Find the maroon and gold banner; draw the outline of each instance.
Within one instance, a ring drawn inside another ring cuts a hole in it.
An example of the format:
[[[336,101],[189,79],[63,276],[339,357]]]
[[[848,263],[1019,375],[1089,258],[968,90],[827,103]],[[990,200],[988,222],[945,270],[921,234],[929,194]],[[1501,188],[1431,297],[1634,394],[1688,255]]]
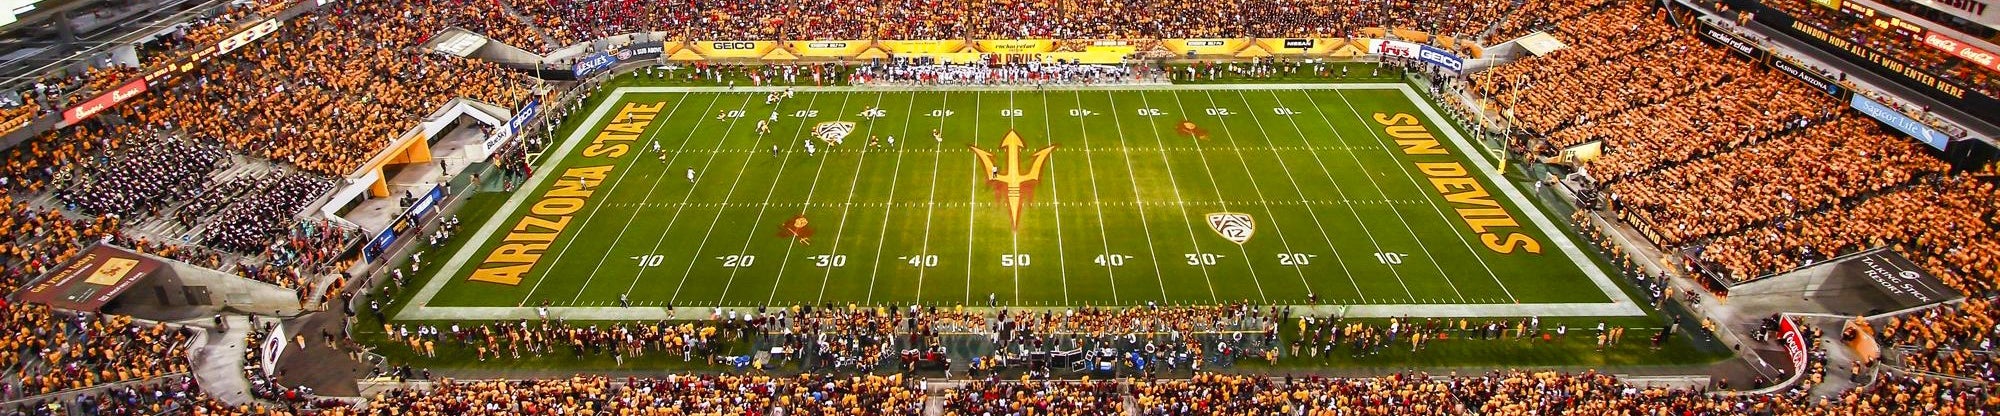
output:
[[[102,94],[80,105],[75,106],[63,112],[63,125],[71,125],[93,116],[111,107],[134,98],[147,90],[147,84],[145,78],[135,78],[122,86]]]

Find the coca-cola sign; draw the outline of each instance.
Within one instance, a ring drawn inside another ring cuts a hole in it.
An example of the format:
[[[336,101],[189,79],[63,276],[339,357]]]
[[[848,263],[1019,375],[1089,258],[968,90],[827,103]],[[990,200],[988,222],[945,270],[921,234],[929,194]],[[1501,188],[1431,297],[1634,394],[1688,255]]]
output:
[[[1931,32],[1925,34],[1923,39],[1925,44],[1976,64],[2000,72],[2000,56],[1995,53],[1938,33]]]

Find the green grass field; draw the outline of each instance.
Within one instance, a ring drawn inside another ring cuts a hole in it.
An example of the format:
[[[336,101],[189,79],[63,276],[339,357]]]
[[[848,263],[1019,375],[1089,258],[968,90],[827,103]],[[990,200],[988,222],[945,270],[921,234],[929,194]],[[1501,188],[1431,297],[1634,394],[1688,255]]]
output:
[[[624,88],[586,106],[574,131],[561,131],[530,182],[491,212],[467,219],[460,243],[425,257],[434,273],[403,318],[442,318],[422,311],[477,310],[480,316],[546,303],[562,308],[617,308],[622,294],[635,307],[747,306],[822,303],[965,305],[1035,306],[1181,304],[1238,301],[1279,304],[1375,305],[1382,312],[1458,316],[1506,309],[1429,310],[1430,306],[1630,305],[1560,231],[1516,193],[1508,196],[1475,147],[1447,138],[1446,129],[1391,83],[1319,88],[1223,86],[1141,90],[805,90],[773,107],[762,92],[691,88]],[[971,146],[990,152],[1004,179],[1038,177],[1015,215]],[[829,149],[811,134],[823,122],[855,122],[843,145]],[[785,224],[801,215],[810,225],[808,242],[789,236]],[[1215,213],[1244,213],[1249,220],[1212,226]],[[1001,145],[1011,130],[1023,143],[1015,153]],[[761,137],[755,125],[775,112],[779,117]],[[1031,169],[1035,151],[1050,147],[1039,172]],[[872,136],[895,137],[894,145],[867,146]],[[1602,309],[1577,309],[1570,316],[1613,315]],[[1184,121],[1199,127],[1206,139],[1182,131]],[[1223,235],[1253,229],[1240,244]],[[880,108],[881,118],[859,117],[866,108]],[[809,156],[802,145],[810,138],[820,150]]]

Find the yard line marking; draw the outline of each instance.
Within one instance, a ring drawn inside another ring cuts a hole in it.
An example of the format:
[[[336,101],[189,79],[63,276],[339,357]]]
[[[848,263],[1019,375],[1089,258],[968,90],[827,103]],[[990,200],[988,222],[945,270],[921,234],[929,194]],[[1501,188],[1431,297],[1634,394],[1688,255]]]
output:
[[[871,266],[869,286],[864,304],[872,304],[873,292],[876,282],[881,262],[883,249],[886,245],[886,232],[890,225],[890,219],[894,209],[895,192],[901,175],[900,166],[904,156],[899,147],[892,146],[888,151],[895,152],[896,162],[891,171],[892,181],[888,193],[889,197],[888,208],[885,208],[883,218],[884,223],[876,241],[878,245],[874,261]],[[918,94],[911,94],[909,103],[906,107],[905,123],[900,134],[906,137],[904,143],[909,143],[909,122],[915,117],[914,105],[917,100]]]
[[[848,191],[842,207],[840,219],[836,228],[833,245],[829,250],[827,255],[837,255],[841,236],[843,235],[848,215],[851,211],[854,189],[858,186],[858,182],[868,154],[873,152],[863,151],[858,159]],[[824,299],[824,291],[830,278],[832,267],[828,267],[823,275],[822,283],[814,303],[821,303]],[[871,139],[868,144],[860,144],[860,146],[867,146],[873,143],[872,136],[875,131],[875,118],[870,118],[865,120]],[[877,93],[877,98],[874,105],[867,108],[874,109],[879,109],[881,100],[887,93]],[[790,254],[788,249],[786,264],[781,264],[780,273],[789,264]],[[774,301],[777,288],[775,284],[770,299]]]
[[[1232,149],[1231,153],[1235,154],[1240,166],[1250,180],[1253,191],[1257,195],[1260,204],[1264,206],[1267,213],[1272,213],[1272,228],[1277,235],[1286,253],[1298,253],[1290,245],[1282,226],[1277,222],[1277,217],[1270,207],[1273,203],[1268,200],[1256,180],[1256,175],[1247,168],[1250,164],[1241,152]],[[1245,100],[1245,112],[1259,128],[1259,134],[1267,140],[1270,133],[1262,124],[1255,111],[1250,109],[1251,104]],[[1309,294],[1316,294],[1303,271],[1304,266],[1295,261],[1291,267],[1295,270]],[[1223,127],[1225,135],[1229,137],[1233,145],[1236,137],[1231,130],[1228,122],[1218,116],[1218,121]],[[1202,91],[1213,107],[1221,105],[1215,100],[1212,92]],[[1277,160],[1280,167],[1284,166],[1284,162],[1274,153],[1273,158]],[[1180,101],[1179,93],[1174,93],[1177,105]],[[1207,152],[1200,152],[1205,164]],[[1315,224],[1317,226],[1317,217],[1308,210],[1309,215],[1313,215]],[[1203,147],[1197,140],[1195,144],[1197,148]],[[1287,178],[1290,178],[1290,171],[1286,169]],[[1321,235],[1325,235],[1325,230],[1320,228]],[[1221,189],[1217,188],[1219,199]],[[1293,181],[1293,185],[1296,189],[1297,184]]]
[[[934,207],[926,210],[926,217],[924,238],[919,256],[931,256],[929,249],[929,238],[931,233],[932,221],[935,215],[935,192],[937,188],[938,174],[940,168],[943,145],[940,141],[938,151],[934,153],[933,170],[930,176],[931,181],[930,192],[927,196],[928,203]],[[924,279],[930,267],[918,267],[918,277],[915,303],[921,303]],[[941,111],[948,108],[950,90],[945,90],[939,106]],[[937,128],[938,134],[943,135],[942,129],[944,125],[944,117],[940,115]]]
[[[1407,219],[1400,215],[1393,215],[1396,219],[1418,244],[1431,263],[1462,303],[1464,299],[1463,294],[1459,291],[1449,273],[1443,270],[1439,258],[1428,247],[1421,236],[1417,235]],[[1370,175],[1359,175],[1368,179],[1372,187],[1380,194],[1387,198],[1389,197],[1380,184]],[[1316,112],[1318,116],[1338,135],[1338,130],[1324,112]],[[1354,161],[1358,169],[1365,165],[1354,153],[1349,153],[1350,159]],[[1357,123],[1366,120],[1349,105],[1350,112],[1356,117]],[[1312,108],[1321,108],[1314,97],[1310,94],[1305,94],[1312,104]],[[1373,129],[1368,129],[1371,135],[1373,135]],[[1375,136],[1374,140],[1379,141],[1379,136]]]
[[[701,249],[705,247],[706,242],[715,225],[715,221],[711,221],[708,228],[704,233],[703,242],[691,256],[689,265],[680,281],[677,283],[676,288],[669,301],[670,304],[678,300],[678,295],[683,288],[686,281],[695,265],[701,261],[702,256]],[[732,195],[737,183],[733,181],[731,189],[728,194],[724,197],[724,201],[716,205],[718,208],[716,216],[719,220],[723,210],[729,208],[728,197]],[[787,165],[783,162],[789,158],[793,152],[787,151],[781,160],[779,166],[778,177],[782,177],[782,174]],[[739,169],[736,181],[739,182],[743,173],[747,169],[750,161],[756,157],[750,157],[745,160],[743,167]],[[816,104],[817,98],[822,94],[816,93],[811,95],[805,108],[810,109]],[[769,194],[759,207],[759,212],[755,218],[761,218],[764,209],[768,208]],[[661,237],[656,243],[653,251],[657,252],[659,246],[665,242],[667,236],[663,233]],[[675,215],[669,222],[668,231],[677,220],[680,212],[678,210]],[[636,279],[628,286],[627,293],[634,289],[639,279]],[[804,131],[804,121],[802,121],[797,131]],[[682,203],[686,203],[686,199],[692,197],[693,193],[692,190]],[[761,135],[756,144],[762,145]],[[747,243],[743,250],[739,250],[739,253],[747,249]],[[782,106],[782,101],[777,105]],[[779,111],[775,109],[772,111]]]
[[[1164,153],[1160,153],[1164,167],[1166,167],[1170,185],[1178,205],[1183,200],[1176,181],[1173,176],[1171,165]],[[1198,239],[1192,227],[1192,220],[1187,218],[1186,208],[1182,206],[1180,210],[1192,244],[1198,254],[1202,252]],[[1219,300],[1208,272],[1208,266],[1202,265],[1196,265],[1201,272],[1212,300]],[[1135,172],[1131,166],[1130,153],[1126,153],[1127,170],[1133,184],[1135,200],[1139,197],[1138,181]],[[1112,108],[1120,108],[1116,103],[1115,94],[1108,91],[1106,93]],[[1122,123],[1117,123],[1121,144],[1127,138],[1122,129]],[[1148,122],[1149,127],[1158,139],[1157,127]],[[1164,284],[1162,280],[1162,291],[1164,292]],[[1143,218],[1143,206],[1140,210]],[[1145,97],[1142,92],[1142,103]],[[1147,102],[1146,107],[1152,107]]]
[[[1357,278],[1345,263],[1344,258],[1340,254],[1336,244],[1331,241],[1330,234],[1322,223],[1316,211],[1311,209],[1306,209],[1332,253],[1336,262],[1355,289],[1357,294],[1364,302],[1368,299],[1359,286]],[[1281,157],[1277,154],[1277,150],[1271,150],[1272,155],[1286,174],[1287,178],[1295,189],[1299,191],[1301,199],[1305,197],[1304,187],[1299,184],[1295,176]],[[1298,137],[1304,138],[1305,134],[1293,117],[1286,117],[1287,121],[1293,126]],[[1257,121],[1259,129],[1266,132],[1263,137],[1267,144],[1273,144],[1268,133],[1264,128],[1261,121]],[[1238,91],[1239,97],[1247,108],[1250,104],[1245,93]],[[1270,91],[1274,100],[1279,99],[1274,91]]]
[[[573,298],[572,303],[576,302],[586,290],[589,284],[598,273],[605,261],[612,257],[611,253],[608,249],[603,255],[596,268],[593,269],[582,288],[579,288],[577,295]],[[642,200],[650,200],[650,196],[660,183],[664,182],[664,178],[667,176],[666,171],[671,170],[673,162],[678,160],[679,154],[678,151],[675,156],[669,159],[665,165],[662,172]],[[703,162],[702,171],[707,171],[709,166],[711,166],[718,153],[710,153],[709,157]],[[745,99],[738,109],[740,111],[745,109],[754,98],[754,94],[745,94]],[[725,128],[724,138],[738,123],[740,120],[734,120],[729,122],[729,127]],[[643,276],[647,268],[641,268],[639,272],[632,277],[635,283]],[[635,215],[627,218],[626,223],[627,228],[639,217]],[[691,185],[687,196],[684,197],[683,202],[685,202],[691,198],[694,193],[693,187]],[[663,235],[671,231],[672,220],[669,221],[668,227],[662,230]],[[676,210],[673,218],[677,220],[679,216],[685,210]],[[687,143],[693,141],[692,137],[682,141],[681,147],[685,147]],[[613,241],[622,241],[622,237],[624,230],[621,231]],[[720,148],[723,144],[722,138],[717,138],[716,148]],[[658,247],[657,241],[656,244],[648,253],[649,254],[657,251]],[[736,179],[740,180],[740,170]],[[734,182],[732,182],[732,193],[734,188]],[[705,121],[707,117],[700,117]],[[705,116],[706,110],[703,111]],[[699,126],[700,122],[696,124]]]
[[[1093,200],[1098,222],[1101,242],[1105,248],[1103,253],[1110,254],[1108,231],[1104,228],[1105,223],[1100,203],[1104,202],[1100,196],[1094,169],[1094,160],[1086,153],[1085,158],[1087,171],[1091,177]],[[1165,286],[1158,261],[1158,257],[1151,244],[1147,244],[1156,277],[1161,283],[1162,291],[1162,300],[1166,300]],[[1114,270],[1108,261],[1104,266],[1107,272],[1107,277],[1111,284],[1114,302],[1118,299],[1116,282]],[[1080,133],[1085,147],[1089,147],[1088,123],[1079,122]],[[1142,228],[1149,243],[1151,240],[1150,225],[1146,222],[1142,208],[1140,211]],[[1080,92],[1072,92],[1078,108],[1083,108]],[[1114,112],[1113,118],[1115,123],[1118,116]],[[1135,191],[1134,199],[1139,198]]]
[[[793,249],[800,245],[795,242],[788,242],[785,253],[780,257],[779,270],[775,275],[772,292],[767,298],[766,305],[772,304],[775,300],[775,296],[782,284],[784,273],[790,263]],[[820,161],[813,178],[807,195],[802,200],[808,203],[807,207],[801,207],[800,216],[809,208],[812,195],[816,193],[819,178],[832,157],[830,155]],[[734,277],[739,273],[742,267],[732,268],[729,279],[725,284],[721,297],[725,299],[733,284]],[[839,110],[832,116],[837,119],[844,114],[847,104],[855,93],[851,92],[842,95],[842,102]],[[758,232],[753,228],[751,234],[739,252],[746,252]],[[766,202],[776,193],[776,183],[784,178],[780,177],[774,177],[771,192],[766,195]],[[801,122],[800,131],[805,131],[805,123]],[[762,216],[764,211],[760,209],[758,216]],[[809,137],[803,140],[812,140]],[[792,152],[787,152],[788,157]]]
[[[1499,278],[1497,274],[1484,258],[1481,252],[1477,251],[1462,232],[1451,232],[1468,252],[1472,255],[1507,296],[1509,300],[1515,303],[1520,303],[1511,292]],[[1423,199],[1439,217],[1443,222],[1453,225],[1452,229],[1457,230],[1456,224],[1452,224],[1452,218],[1445,213],[1435,200],[1427,197]],[[1375,141],[1376,147],[1393,159],[1396,155],[1393,150],[1383,142],[1382,137],[1372,128],[1368,130]],[[1425,189],[1407,169],[1398,169],[1406,180],[1421,193],[1428,194],[1429,190]],[[1336,95],[1340,97],[1345,105],[1357,118],[1361,116],[1350,101],[1340,92],[1336,90]],[[1447,125],[1436,127],[1449,129],[1454,127]],[[1493,186],[1512,186],[1509,184],[1493,184]]]
[[[1048,164],[1049,178],[1049,190],[1055,211],[1056,234],[1058,245],[1058,265],[1061,272],[1064,304],[1070,304],[1067,277],[1067,268],[1066,253],[1063,247],[1063,234],[1061,226],[1061,210],[1062,202],[1055,186],[1055,164],[1053,158]],[[1053,144],[1053,130],[1051,117],[1047,111],[1048,105],[1046,92],[1038,93],[1043,104],[1044,111],[1043,124],[1045,128],[1044,142]],[[1017,280],[1017,298],[1019,293]],[[1114,289],[1112,294],[1116,297]],[[1083,121],[1079,119],[1079,125]]]
[[[1254,287],[1258,290],[1261,302],[1268,303],[1268,298],[1261,286],[1261,279],[1256,272],[1254,262],[1243,244],[1237,244],[1244,263],[1252,279]],[[1218,199],[1222,198],[1219,183],[1213,175],[1213,170],[1207,161],[1205,153],[1198,151],[1196,153],[1201,161],[1204,173],[1207,177],[1211,188],[1215,190]],[[1174,99],[1178,110],[1185,114],[1189,114],[1180,97],[1178,92],[1168,92]],[[1292,252],[1288,242],[1284,240],[1282,230],[1272,217],[1272,228],[1279,231],[1281,243],[1287,252]],[[1154,130],[1155,137],[1164,144],[1165,137],[1159,135],[1157,128],[1157,123],[1148,123]],[[1221,116],[1215,116],[1219,123],[1223,123],[1224,135],[1233,137],[1233,133],[1229,132],[1227,124],[1222,121]],[[1263,198],[1261,191],[1252,179],[1251,183],[1259,198]],[[1226,201],[1220,208],[1224,211],[1231,211]],[[1140,95],[1144,101],[1147,93],[1141,91]],[[1198,141],[1193,145],[1199,150],[1201,146]],[[1160,152],[1163,160],[1167,159],[1165,152]],[[1295,267],[1303,280],[1303,272]],[[1266,212],[1269,213],[1269,206],[1265,204]],[[1149,99],[1146,105],[1150,107]],[[1247,164],[1245,168],[1247,173]]]
[[[967,260],[966,265],[967,274],[966,281],[965,304],[972,304],[972,270],[974,249],[973,245],[977,213],[977,199],[981,176],[989,173],[982,172],[977,158],[972,158],[970,167],[973,175],[972,186],[974,190],[969,197],[968,205]],[[972,142],[976,144],[979,137],[980,123],[980,112],[983,102],[979,94],[975,94],[975,103]]]
[[[1358,210],[1339,183],[1337,178],[1326,165],[1324,159],[1314,152],[1312,159],[1332,185],[1342,204],[1347,206],[1356,223],[1363,231],[1376,251],[1381,252],[1385,249],[1369,228],[1369,221],[1364,220],[1359,214]],[[1398,268],[1391,266],[1387,268],[1404,290],[1407,297],[1414,298],[1414,294],[1409,288],[1405,280],[1401,277]],[[1320,112],[1319,117],[1335,135],[1337,139],[1344,143],[1346,141],[1329,119],[1325,118],[1324,112]],[[1299,132],[1297,136],[1300,141],[1308,144],[1305,133],[1294,120],[1293,125]],[[1359,292],[1358,280],[1355,284]],[[1310,98],[1310,93],[1305,94]]]
[[[562,248],[558,250],[556,257],[548,265],[547,269],[544,270],[541,276],[517,305],[518,306],[525,306],[529,301],[542,283],[547,281],[550,273],[554,272],[558,263],[569,247],[573,246],[576,238],[581,238],[582,230],[587,230],[592,219],[595,218],[597,213],[603,209],[603,203],[591,208],[590,215],[586,216],[579,225],[577,234],[572,235],[569,244],[563,244]],[[617,179],[612,183],[610,189],[606,190],[605,193],[607,199],[613,194],[619,185],[623,184],[623,178],[632,171],[637,170],[637,164],[644,163],[640,161],[643,157],[644,152],[640,150],[639,154],[632,158],[633,163],[620,172]],[[637,146],[643,146],[639,149],[645,149],[644,145],[655,140],[661,132],[667,131],[667,126],[662,125],[647,136],[646,143],[634,144]],[[684,94],[678,101],[677,99],[674,107],[669,113],[666,118],[657,118],[654,120],[659,120],[670,121],[672,116],[677,112],[681,104],[686,102],[687,95]],[[610,106],[618,103],[607,100],[599,104],[600,107]],[[703,110],[705,112],[712,107],[720,99],[709,101],[708,107]],[[621,235],[632,224],[628,221],[620,231]],[[597,267],[601,267],[604,258],[600,257]],[[653,187],[657,186],[659,179],[656,178]],[[547,169],[556,169],[556,166],[551,166]],[[682,141],[682,147],[686,145],[686,141]],[[584,285],[588,286],[588,277]],[[580,130],[587,126],[579,126]],[[600,187],[604,183],[600,179]],[[701,123],[698,119],[697,126]],[[650,187],[648,193],[651,193]],[[523,189],[517,189],[518,192]],[[593,270],[597,270],[594,266]],[[579,294],[583,291],[579,290]]]

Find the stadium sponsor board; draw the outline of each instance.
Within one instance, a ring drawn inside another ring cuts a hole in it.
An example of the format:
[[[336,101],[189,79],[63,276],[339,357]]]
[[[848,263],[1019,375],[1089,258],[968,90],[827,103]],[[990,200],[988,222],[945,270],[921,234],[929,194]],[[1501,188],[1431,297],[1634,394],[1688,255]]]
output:
[[[862,40],[843,40],[841,41],[791,41],[786,44],[797,56],[804,57],[835,58],[850,58],[858,55],[872,46],[873,42]]]
[[[1708,22],[1704,21],[1697,32],[1700,38],[1711,43],[1723,46],[1739,54],[1754,60],[1761,59],[1765,53],[1762,49],[1730,32]]]
[[[219,42],[216,47],[215,55],[226,54],[277,31],[283,23],[277,19],[267,19],[248,28]]]
[[[488,136],[483,142],[486,151],[490,152],[507,144],[514,138],[518,136],[531,120],[539,114],[539,99],[532,99],[519,108],[508,121],[504,129]]]
[[[1393,140],[1402,153],[1412,158],[1416,167],[1447,202],[1454,212],[1470,229],[1485,248],[1499,254],[1511,254],[1521,251],[1540,255],[1542,243],[1523,231],[1523,227],[1503,205],[1451,154],[1416,116],[1405,113],[1376,113],[1370,118],[1380,125]]]
[[[1841,97],[1845,91],[1844,87],[1837,82],[1815,70],[1802,67],[1786,59],[1774,58],[1769,61],[1770,66],[1780,72],[1788,75],[1815,89],[1835,97]]]
[[[643,42],[636,43],[615,49],[606,53],[616,59],[616,62],[622,63],[637,60],[656,59],[663,55],[666,47],[665,43],[658,41]]]
[[[1339,39],[1285,38],[1257,38],[1254,42],[1255,47],[1260,47],[1273,54],[1286,55],[1323,55],[1331,53],[1335,48],[1342,46],[1345,42]]]
[[[768,54],[778,46],[778,42],[772,41],[698,41],[688,43],[688,47],[705,58],[714,59],[747,58],[760,58]]]
[[[1463,69],[1463,59],[1452,53],[1446,50],[1428,45],[1422,45],[1418,57],[1420,61],[1424,62],[1437,67],[1455,72],[1461,72]]]
[[[598,132],[580,154],[586,160],[578,166],[570,167],[561,173],[529,208],[528,214],[521,216],[502,238],[502,244],[490,251],[476,266],[468,280],[512,286],[519,284],[523,277],[535,266],[557,236],[568,227],[574,215],[584,207],[596,190],[614,170],[619,159],[631,152],[641,133],[651,126],[667,102],[629,102],[620,107],[613,119]]]
[[[289,341],[285,335],[284,322],[279,321],[269,332],[259,347],[259,363],[265,376],[270,377],[275,373],[279,359],[288,345]]]
[[[1949,144],[1951,137],[1903,113],[1899,110],[1880,103],[1861,94],[1854,94],[1850,99],[1851,107],[1904,133],[1917,140],[1940,150],[1944,149]]]
[[[1423,44],[1391,40],[1371,39],[1368,43],[1367,53],[1372,54],[1418,60],[1427,64],[1456,72],[1462,70],[1463,60],[1456,55],[1448,51]]]
[[[981,52],[1001,54],[1027,54],[1051,52],[1055,51],[1055,41],[1048,39],[1013,39],[1011,40],[979,40],[975,42],[976,48]]]
[[[1196,55],[1232,55],[1251,45],[1253,40],[1246,38],[1215,38],[1211,39],[1169,39],[1161,41],[1161,46],[1171,52],[1177,55],[1191,54]]]
[[[1925,44],[1985,68],[2000,72],[2000,56],[1993,52],[1976,46],[1968,42],[1961,41],[1955,38],[1935,32],[1925,32],[1923,40]]]
[[[436,204],[442,200],[446,193],[445,185],[439,184],[418,198],[404,213],[400,215],[372,239],[363,248],[364,261],[372,261],[377,258],[404,235],[406,231],[418,228],[436,209]]]
[[[1807,347],[1802,333],[1792,317],[1784,317],[1780,322],[1779,334],[1788,356],[1792,364],[1792,371],[1796,373],[1805,369],[1807,358]]]
[[[129,100],[147,91],[148,86],[146,80],[142,78],[134,79],[119,87],[68,109],[63,112],[63,126],[71,125],[93,116],[111,107]]]
[[[935,53],[957,53],[966,48],[966,41],[960,40],[882,40],[877,43],[887,52],[894,54]]]
[[[618,62],[618,59],[608,54],[600,53],[587,56],[573,65],[573,73],[576,78],[580,79],[585,78],[610,68]]]
[[[1885,294],[1891,297],[1898,305],[1909,306],[1927,305],[1947,300],[1956,294],[1955,290],[1945,285],[1937,278],[1906,258],[1889,249],[1879,249],[1841,261],[1831,274],[1852,279],[1857,278],[1873,283]]]
[[[126,250],[107,245],[99,244],[44,277],[18,294],[18,299],[28,302],[38,303],[61,309],[94,312],[165,264]]]
[[[1781,10],[1767,7],[1761,12],[1755,14],[1755,18],[1769,26],[1785,32],[1793,37],[1908,87],[1976,117],[2000,120],[2000,100],[1971,90],[1957,81],[1940,78],[1930,73],[1925,66],[1907,63],[1867,45],[1859,44],[1843,36],[1827,32],[1802,21],[1796,20]]]

